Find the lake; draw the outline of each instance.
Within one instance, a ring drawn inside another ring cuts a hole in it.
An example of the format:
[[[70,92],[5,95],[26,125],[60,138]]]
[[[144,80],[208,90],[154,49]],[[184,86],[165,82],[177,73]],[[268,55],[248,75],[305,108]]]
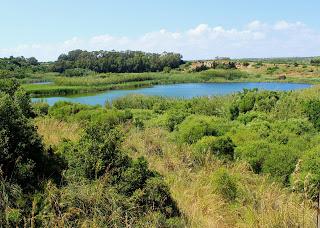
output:
[[[29,84],[33,84],[44,85],[53,84],[53,82],[49,81],[43,81],[39,82],[34,82]]]
[[[242,91],[244,89],[252,89],[257,88],[261,90],[286,91],[309,88],[313,85],[307,84],[293,83],[261,82],[257,83],[249,82],[244,83],[191,83],[177,84],[161,85],[157,85],[153,87],[143,88],[128,90],[114,90],[96,94],[93,95],[83,94],[77,96],[63,97],[32,98],[32,101],[39,101],[40,99],[44,100],[43,99],[51,105],[58,101],[65,101],[76,102],[84,104],[95,105],[104,105],[106,101],[111,101],[115,99],[126,95],[133,94],[138,94],[154,96],[159,96],[181,98],[185,98],[187,99],[195,97],[208,96],[217,96],[229,94]]]

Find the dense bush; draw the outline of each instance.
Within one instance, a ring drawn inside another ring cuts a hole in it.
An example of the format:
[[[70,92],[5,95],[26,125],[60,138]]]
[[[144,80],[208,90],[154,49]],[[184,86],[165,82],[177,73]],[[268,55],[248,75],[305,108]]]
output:
[[[320,58],[315,58],[310,61],[311,65],[319,66],[320,64]]]
[[[0,194],[0,224],[8,226],[18,226],[21,222],[26,214],[30,212],[31,208],[31,204],[32,194],[39,190],[43,181],[50,179],[55,181],[59,181],[61,172],[63,165],[55,155],[47,152],[42,143],[41,137],[39,136],[31,118],[34,114],[30,103],[30,99],[14,80],[6,80],[2,79],[0,82],[0,185],[1,189]]]
[[[94,110],[97,108],[95,107],[78,103],[74,103],[63,101],[58,101],[60,102],[56,102],[53,106],[50,107],[48,112],[49,114],[50,115],[58,119],[65,120],[78,113],[81,111],[88,110]]]
[[[0,142],[0,167],[3,177],[11,182],[16,183],[26,188],[31,188],[37,184],[37,177],[47,174],[43,170],[47,162],[47,157],[40,137],[37,133],[36,129],[29,118],[33,116],[33,111],[30,103],[30,99],[23,90],[18,87],[19,85],[12,80],[0,81]]]
[[[295,172],[292,176],[291,181],[291,183],[294,189],[298,191],[304,192],[310,197],[315,200],[318,200],[319,189],[320,185],[320,150],[319,145],[303,154],[299,163],[297,164]]]
[[[275,149],[271,144],[262,140],[260,141],[249,142],[244,145],[238,146],[235,150],[236,157],[240,158],[248,162],[252,168],[256,173],[260,173],[262,171],[263,167],[265,161],[267,156]]]
[[[117,127],[119,123],[102,119],[91,121],[85,130],[85,132],[80,141],[76,143],[66,142],[60,146],[59,153],[65,157],[68,164],[68,169],[65,176],[69,184],[75,183],[88,182],[93,184],[99,179],[106,188],[105,196],[95,203],[91,203],[92,207],[101,207],[105,214],[112,216],[113,211],[111,208],[115,205],[119,214],[126,215],[128,220],[135,223],[144,218],[145,213],[160,213],[163,217],[165,221],[170,218],[181,215],[179,211],[160,175],[157,173],[148,169],[148,164],[144,158],[140,158],[133,160],[124,152],[122,151],[120,146],[123,135],[122,131]],[[106,221],[104,216],[99,216],[95,219],[103,224],[124,224],[125,220],[118,217],[116,221]],[[80,195],[78,201],[84,197]],[[86,216],[93,217],[92,213]],[[86,210],[90,209],[90,203]],[[77,206],[72,204],[69,207]]]
[[[223,119],[219,119],[219,118],[196,115],[193,115],[188,117],[179,125],[177,129],[178,137],[180,140],[182,142],[191,144],[196,142],[204,136],[218,136],[223,134],[226,130],[227,126]]]
[[[230,137],[224,136],[217,137],[213,136],[205,136],[199,140],[195,145],[194,143],[194,148],[196,152],[196,158],[199,160],[203,159],[207,153],[209,153],[214,155],[220,158],[232,160],[234,157],[234,151],[235,145]]]
[[[127,96],[116,99],[113,101],[112,102],[112,107],[114,107],[118,109],[152,109],[154,105],[161,101],[161,98],[157,97],[151,97],[140,95],[133,95],[131,96]]]
[[[166,70],[170,68],[177,68],[183,63],[181,54],[169,53],[165,52],[161,54],[138,52],[140,51],[127,51],[123,52],[109,51],[95,51],[91,52],[79,50],[73,50],[67,54],[63,54],[59,56],[58,60],[54,63],[53,68],[54,71],[62,73],[70,69],[76,69],[77,73],[79,68],[83,69],[87,69],[93,71],[101,73],[112,72],[119,73],[132,72],[153,72]],[[75,74],[75,70],[71,72],[66,72],[69,73]]]
[[[231,117],[232,121],[238,117],[240,113],[245,113],[252,110],[266,112],[270,112],[280,98],[279,94],[278,92],[270,91],[258,91],[257,89],[251,90],[246,90],[246,88],[243,92],[238,94],[235,100],[230,108]]]
[[[305,112],[311,122],[312,124],[313,122],[314,127],[320,130],[320,100],[309,100],[311,101],[306,102],[305,107]]]
[[[287,149],[289,148],[283,146],[279,146],[266,156],[265,161],[262,168],[262,172],[269,174],[274,179],[280,182],[281,183],[288,184],[290,175],[292,174],[294,170],[299,156],[297,152],[293,149]]]
[[[235,178],[230,174],[228,170],[224,168],[220,168],[213,173],[211,179],[213,187],[214,192],[215,192],[221,195],[228,201],[233,201],[236,199],[238,192],[237,182]]]
[[[33,105],[32,106],[34,111],[37,116],[40,116],[47,115],[49,111],[49,107],[48,103],[44,102],[35,102],[31,104]]]
[[[188,114],[182,111],[176,110],[172,109],[174,110],[170,110],[164,114],[164,127],[170,131],[174,131],[178,124],[180,124],[186,117],[187,115]]]

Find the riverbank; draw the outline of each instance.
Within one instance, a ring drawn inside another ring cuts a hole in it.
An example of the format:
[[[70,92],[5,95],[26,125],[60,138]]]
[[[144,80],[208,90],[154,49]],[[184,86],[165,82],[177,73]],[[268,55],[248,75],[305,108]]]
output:
[[[241,70],[206,70],[208,71],[190,73],[188,72],[179,72],[165,73],[161,72],[157,73],[127,73],[117,74],[113,73],[105,74],[98,74],[82,77],[74,77],[52,76],[48,79],[54,83],[50,84],[22,84],[23,88],[33,97],[46,96],[60,96],[85,93],[90,93],[122,89],[132,89],[144,87],[150,87],[155,85],[159,85],[183,83],[195,83],[218,82],[290,82],[299,83],[318,84],[320,81],[320,77],[289,76],[284,79],[279,79],[279,76],[248,72]]]

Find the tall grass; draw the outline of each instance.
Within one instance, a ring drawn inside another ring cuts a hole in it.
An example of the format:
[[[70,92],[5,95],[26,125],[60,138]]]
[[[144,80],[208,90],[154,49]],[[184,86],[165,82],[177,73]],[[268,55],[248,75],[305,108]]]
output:
[[[232,164],[227,164],[215,159],[210,159],[202,166],[194,166],[192,162],[191,155],[192,151],[190,147],[186,146],[177,145],[171,142],[166,131],[152,128],[141,131],[133,130],[127,139],[124,143],[124,147],[131,152],[132,156],[146,156],[152,168],[158,171],[164,176],[179,207],[185,215],[190,227],[315,227],[315,212],[311,207],[311,202],[303,199],[302,196],[292,193],[283,188],[278,184],[271,182],[268,177],[254,174],[244,162],[236,162]],[[238,193],[235,201],[231,202],[227,201],[219,194],[214,192],[214,188],[211,178],[212,173],[221,167],[227,167],[232,176],[236,178],[238,185]]]
[[[67,122],[66,122],[52,118],[46,117],[40,117],[35,119],[35,125],[36,125],[38,129],[38,133],[43,137],[44,142],[46,146],[53,146],[59,144],[63,139],[67,139],[73,141],[75,141],[79,139],[82,132],[82,130],[79,125],[79,124],[72,122],[73,123]]]
[[[22,86],[31,94],[35,96],[40,95],[63,95],[79,93],[94,92],[117,89],[124,89],[151,86],[159,84],[189,83],[212,82],[226,82],[231,80],[234,81],[242,81],[249,78],[256,81],[256,78],[249,77],[247,73],[241,72],[237,70],[211,70],[206,72],[192,73],[183,72],[175,73],[137,73],[105,74],[91,75],[84,77],[54,77],[54,84],[45,85],[26,84]]]

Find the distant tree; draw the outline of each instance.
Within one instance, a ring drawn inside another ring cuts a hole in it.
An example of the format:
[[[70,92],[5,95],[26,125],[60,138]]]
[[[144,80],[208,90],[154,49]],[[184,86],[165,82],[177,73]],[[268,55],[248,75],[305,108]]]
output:
[[[250,64],[249,62],[244,62],[243,65],[244,67],[248,67]]]
[[[311,65],[318,66],[320,65],[320,58],[315,58],[310,61]]]
[[[27,63],[34,66],[39,65],[39,64],[38,60],[34,57],[31,57],[27,59]]]
[[[67,54],[63,54],[59,56],[57,61],[53,64],[53,70],[61,73],[68,69],[73,69],[77,68],[86,69],[97,72],[101,73],[110,72],[122,73],[131,72],[151,72],[162,71],[166,68],[167,69],[177,68],[183,63],[181,54],[169,53],[164,52],[163,54],[148,53],[137,51],[127,51],[123,52],[109,51],[95,51],[91,52],[79,50],[75,50],[70,52]]]

